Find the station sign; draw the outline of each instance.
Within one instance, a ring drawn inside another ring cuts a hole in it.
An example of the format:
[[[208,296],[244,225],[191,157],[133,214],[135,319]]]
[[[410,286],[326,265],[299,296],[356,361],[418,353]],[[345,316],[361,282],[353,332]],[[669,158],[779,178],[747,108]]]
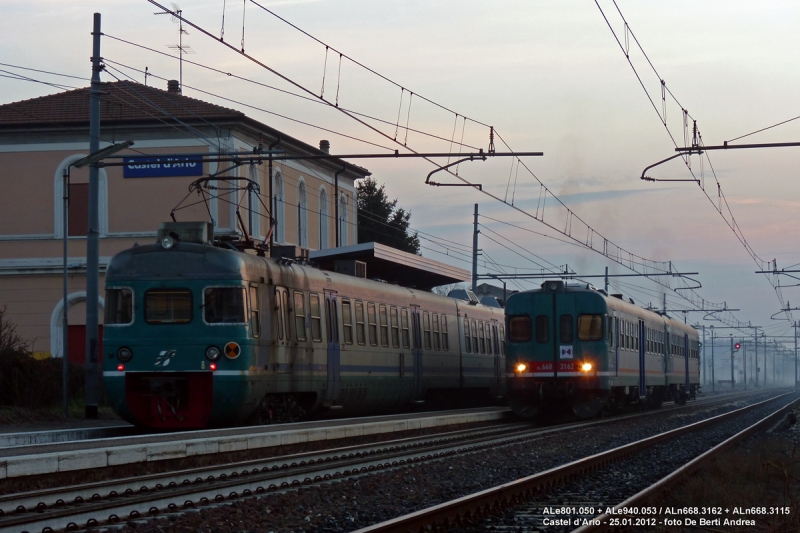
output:
[[[144,156],[126,157],[124,160],[123,174],[124,178],[141,178],[164,177],[195,176],[203,176],[203,168],[202,155],[190,156]]]

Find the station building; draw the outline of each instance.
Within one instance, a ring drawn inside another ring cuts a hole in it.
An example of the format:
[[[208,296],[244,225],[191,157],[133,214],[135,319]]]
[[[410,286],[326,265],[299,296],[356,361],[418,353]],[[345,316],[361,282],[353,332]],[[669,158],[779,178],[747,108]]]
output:
[[[0,296],[0,305],[37,357],[60,357],[66,352],[63,343],[63,313],[68,312],[70,359],[82,363],[85,358],[86,236],[88,225],[88,168],[76,169],[70,165],[89,154],[89,87],[0,106]],[[206,203],[196,196],[186,199],[191,182],[229,168],[231,163],[194,163],[188,155],[181,165],[155,165],[157,169],[107,166],[99,170],[100,268],[101,306],[104,269],[114,254],[133,245],[155,242],[157,229],[177,205],[190,206],[175,212],[177,221],[214,220],[214,235],[237,234],[236,203],[248,226],[248,207],[252,212],[252,234],[263,241],[270,227],[265,207],[272,203],[276,221],[274,243],[319,250],[335,247],[337,225],[342,246],[355,245],[357,240],[355,180],[369,176],[369,171],[339,159],[274,161],[271,177],[266,163],[241,165],[219,176],[247,178],[259,183],[261,201],[244,193],[219,191],[218,197]],[[182,95],[177,82],[171,81],[164,90],[126,81],[102,84],[100,148],[132,139],[134,146],[119,154],[133,157],[178,154],[214,155],[223,152],[252,152],[256,146],[279,148],[291,155],[323,155],[330,149],[327,140],[314,147],[248,117],[244,113]],[[67,234],[68,294],[66,303],[62,295],[63,237]],[[69,197],[66,227],[63,221],[65,187]],[[339,196],[335,196],[334,177],[338,171]],[[335,219],[335,201],[339,203],[339,220]],[[65,186],[65,172],[69,172],[69,183]],[[274,197],[269,199],[270,179]]]

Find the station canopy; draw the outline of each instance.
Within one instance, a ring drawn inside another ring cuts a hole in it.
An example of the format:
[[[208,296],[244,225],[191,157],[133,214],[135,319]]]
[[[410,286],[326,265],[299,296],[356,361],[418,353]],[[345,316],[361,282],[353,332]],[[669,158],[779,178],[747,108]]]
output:
[[[337,272],[337,262],[358,261],[366,263],[366,278],[417,289],[428,290],[437,286],[468,281],[472,278],[469,271],[427,258],[403,251],[375,242],[359,244],[310,252],[310,260],[314,262],[322,269]]]

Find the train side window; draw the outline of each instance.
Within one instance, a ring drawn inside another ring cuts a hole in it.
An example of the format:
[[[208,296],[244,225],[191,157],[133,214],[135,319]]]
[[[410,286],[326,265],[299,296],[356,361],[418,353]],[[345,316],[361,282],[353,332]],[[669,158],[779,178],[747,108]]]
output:
[[[560,342],[564,344],[568,344],[573,342],[574,335],[573,326],[573,319],[571,315],[565,314],[560,316]]]
[[[377,346],[377,325],[376,308],[374,303],[368,301],[367,307],[368,321],[368,325],[369,341],[371,346]]]
[[[639,325],[640,324],[637,323],[633,324],[634,330],[634,348],[637,352],[639,350],[640,336],[640,332]]]
[[[408,317],[408,309],[402,307],[401,312],[401,322],[402,342],[403,348],[410,348],[409,320]]]
[[[389,328],[387,308],[383,303],[379,307],[380,331],[381,346],[388,347],[389,345]]]
[[[311,337],[313,342],[322,342],[321,319],[321,307],[319,294],[315,293],[310,293],[310,299],[311,331]]]
[[[125,288],[112,288],[106,290],[105,318],[104,323],[108,325],[127,325],[133,323],[133,293],[131,289]]]
[[[440,342],[439,321],[439,315],[433,312],[432,317],[432,324],[433,344],[434,350],[439,351],[441,346]]]
[[[283,312],[282,295],[282,291],[276,288],[275,293],[276,306],[277,334],[278,340],[283,340],[284,336]]]
[[[494,341],[494,347],[495,353],[500,354],[499,340],[499,336],[498,325],[494,324],[493,328],[494,332],[493,343]]]
[[[472,352],[471,346],[470,325],[469,319],[465,318],[463,321],[463,325],[465,337],[465,352],[470,353]]]
[[[251,325],[253,337],[258,338],[260,335],[260,325],[259,302],[259,292],[257,286],[249,286],[250,299],[251,319]]]
[[[426,310],[423,314],[423,333],[424,347],[427,351],[431,349],[431,335],[430,314]]]
[[[398,310],[394,305],[390,309],[391,330],[392,346],[395,348],[399,348],[400,345],[399,340]]]
[[[596,314],[587,314],[578,316],[578,339],[582,341],[599,341],[603,340],[603,326],[602,315]]]
[[[342,307],[343,335],[345,344],[351,345],[353,344],[352,319],[352,315],[351,302],[348,300],[342,300]]]
[[[356,337],[357,343],[360,345],[366,345],[365,329],[364,306],[362,301],[356,299],[355,304]]]
[[[449,349],[448,328],[447,323],[447,315],[441,315],[441,325],[442,345],[442,349],[447,352]]]
[[[291,340],[290,325],[290,312],[289,301],[288,290],[284,289],[282,292],[283,298],[284,322],[285,329],[286,335],[286,340],[289,341]]]
[[[504,326],[502,325],[500,326],[499,327],[500,337],[501,351],[501,355],[505,355],[506,351],[505,340],[505,333]]]
[[[486,346],[484,330],[484,322],[479,320],[478,325],[478,333],[480,345],[480,351],[482,354],[486,354]]]
[[[479,353],[479,349],[477,331],[477,320],[472,319],[470,323],[471,327],[472,337],[473,353]]]
[[[606,315],[606,328],[607,342],[609,343],[609,347],[613,347],[613,319],[610,315]]]
[[[485,325],[485,330],[487,350],[487,354],[493,355],[492,338],[492,324],[488,322]]]
[[[304,301],[304,293],[301,291],[294,291],[294,304],[295,326],[295,336],[298,341],[306,341],[306,331]]]
[[[144,310],[145,312],[145,321],[150,324],[187,323],[192,322],[193,310],[193,300],[191,290],[181,288],[179,289],[160,289],[148,290],[145,294]]]

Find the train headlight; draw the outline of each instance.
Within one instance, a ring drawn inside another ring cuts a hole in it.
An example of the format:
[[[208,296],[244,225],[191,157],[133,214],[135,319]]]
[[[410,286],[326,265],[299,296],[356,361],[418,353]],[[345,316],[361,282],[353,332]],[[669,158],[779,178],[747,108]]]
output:
[[[218,347],[212,345],[208,347],[205,353],[206,357],[211,361],[215,361],[219,359],[221,352]]]
[[[161,244],[164,249],[167,250],[171,249],[174,245],[175,244],[175,240],[171,237],[170,236],[166,236],[161,239]]]
[[[588,372],[592,370],[593,366],[591,363],[586,362],[582,364],[581,368],[584,372]]]
[[[516,367],[516,371],[520,373],[524,372],[527,368],[527,365],[523,363],[519,363]]]
[[[132,352],[130,348],[126,347],[120,347],[117,352],[117,357],[119,361],[124,363],[130,361],[132,358]]]

